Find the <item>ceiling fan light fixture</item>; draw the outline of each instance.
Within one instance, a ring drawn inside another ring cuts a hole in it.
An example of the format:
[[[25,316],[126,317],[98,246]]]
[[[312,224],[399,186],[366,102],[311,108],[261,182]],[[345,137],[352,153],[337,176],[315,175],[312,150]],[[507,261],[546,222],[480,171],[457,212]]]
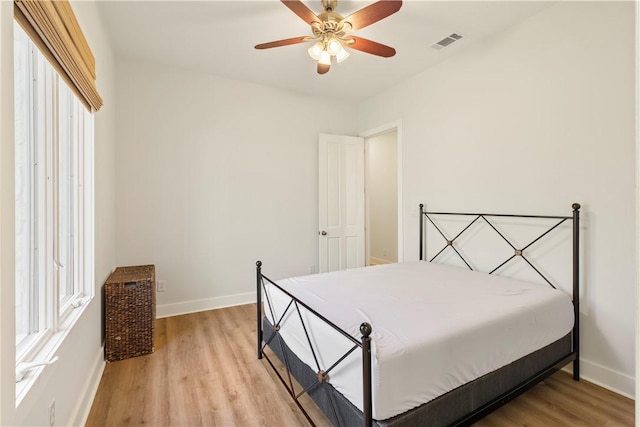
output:
[[[310,57],[317,61],[320,60],[321,55],[322,51],[323,53],[324,47],[322,42],[318,42],[308,49],[308,52],[310,56]]]
[[[393,57],[397,53],[392,47],[370,40],[350,34],[351,32],[363,29],[397,12],[402,6],[403,0],[379,0],[344,17],[334,11],[339,0],[322,0],[323,12],[319,14],[315,13],[304,4],[302,0],[281,0],[284,5],[310,26],[312,35],[296,37],[269,42],[256,45],[255,49],[267,49],[314,41],[314,45],[308,49],[308,55],[317,62],[317,74],[326,74],[329,70],[333,60],[338,63],[342,62],[350,56],[345,47],[373,55],[386,58]]]

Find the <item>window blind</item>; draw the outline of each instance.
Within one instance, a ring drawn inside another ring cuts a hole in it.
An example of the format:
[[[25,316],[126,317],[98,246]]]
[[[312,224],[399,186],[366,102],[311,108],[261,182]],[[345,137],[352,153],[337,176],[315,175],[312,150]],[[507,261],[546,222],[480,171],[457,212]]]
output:
[[[95,59],[78,23],[74,13],[68,0],[14,0],[14,15],[16,20],[76,93],[90,111],[98,111],[104,103],[98,92],[96,86]]]

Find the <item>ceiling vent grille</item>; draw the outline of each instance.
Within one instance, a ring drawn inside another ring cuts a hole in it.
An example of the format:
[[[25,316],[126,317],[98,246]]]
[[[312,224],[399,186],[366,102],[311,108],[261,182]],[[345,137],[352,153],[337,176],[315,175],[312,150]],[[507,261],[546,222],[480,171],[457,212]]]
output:
[[[452,34],[444,38],[431,46],[433,48],[439,50],[444,48],[461,39],[462,39],[463,36],[456,33],[452,33]]]

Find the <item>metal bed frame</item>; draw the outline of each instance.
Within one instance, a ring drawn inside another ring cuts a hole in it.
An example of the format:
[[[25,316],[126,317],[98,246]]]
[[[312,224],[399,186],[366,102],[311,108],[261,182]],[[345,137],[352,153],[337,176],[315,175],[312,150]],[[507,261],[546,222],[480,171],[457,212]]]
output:
[[[329,373],[352,353],[358,349],[362,352],[363,391],[363,404],[362,419],[366,427],[372,426],[374,422],[372,415],[371,340],[372,325],[363,322],[360,327],[361,336],[359,340],[350,335],[305,303],[262,274],[262,262],[257,260],[256,267],[257,295],[257,359],[265,358],[288,392],[311,425],[316,425],[301,403],[300,398],[306,394],[316,401],[313,391],[318,385],[330,385],[328,379]],[[427,261],[432,262],[448,248],[452,249],[470,270],[474,270],[454,244],[476,221],[483,221],[492,229],[513,249],[514,253],[487,274],[492,274],[515,258],[520,257],[551,287],[556,288],[552,283],[525,255],[525,251],[567,221],[572,221],[572,274],[574,318],[574,327],[571,332],[572,346],[571,351],[567,355],[506,392],[498,396],[457,420],[453,425],[469,425],[526,391],[567,364],[573,363],[573,377],[577,382],[580,378],[579,352],[579,258],[580,205],[575,202],[572,206],[572,216],[560,216],[476,213],[434,212],[425,211],[423,203],[419,205],[420,219],[420,245],[419,250],[420,260],[424,260],[425,234],[425,221],[429,221],[445,240],[447,244]],[[297,313],[305,333],[307,342],[315,361],[316,377],[303,388],[297,392],[292,381],[292,370],[286,344],[278,332],[285,315],[291,310]],[[329,367],[324,368],[320,365],[299,308],[302,307],[352,342],[353,346]],[[558,220],[555,224],[524,247],[516,247],[493,223],[494,218],[509,218]],[[449,238],[437,225],[434,216],[470,217],[469,223],[454,238]],[[292,299],[280,317],[276,319],[272,304],[267,292],[263,292],[266,281]],[[265,352],[266,346],[271,346],[274,339],[278,345],[279,353],[286,370],[286,378],[281,374]],[[264,314],[262,309],[268,309],[275,324],[268,323],[272,328],[265,341],[263,326]],[[336,423],[340,424],[337,406],[329,395],[330,413]]]

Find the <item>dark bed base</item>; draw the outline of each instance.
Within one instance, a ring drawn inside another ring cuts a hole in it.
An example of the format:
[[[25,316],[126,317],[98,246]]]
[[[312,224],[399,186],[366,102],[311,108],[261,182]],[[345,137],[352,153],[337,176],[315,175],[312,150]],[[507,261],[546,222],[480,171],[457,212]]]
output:
[[[579,204],[573,203],[573,216],[553,216],[426,212],[420,204],[420,260],[423,260],[424,236],[424,223],[427,219],[446,240],[446,246],[432,258],[430,262],[446,249],[451,248],[471,270],[470,265],[456,248],[455,241],[478,220],[484,220],[508,244],[514,249],[514,254],[490,272],[491,275],[514,258],[521,257],[551,286],[556,287],[524,256],[526,250],[566,221],[572,221],[573,231],[573,253],[572,257],[574,324],[572,332],[560,340],[494,372],[481,377],[419,407],[387,420],[377,421],[372,419],[371,380],[371,325],[364,322],[361,326],[362,338],[358,340],[345,332],[262,274],[262,263],[257,261],[257,359],[265,358],[275,371],[295,402],[313,426],[314,424],[297,398],[307,393],[335,425],[356,425],[388,427],[423,425],[469,425],[530,388],[562,367],[573,362],[573,378],[579,381]],[[263,310],[271,309],[269,299],[263,302],[262,293],[265,280],[292,298],[291,310],[298,310],[303,307],[354,343],[353,348],[331,367],[320,368],[315,372],[290,351],[278,333],[280,320],[274,328],[264,316]],[[358,348],[362,351],[363,385],[363,412],[359,411],[325,380],[325,368],[327,374],[349,354]],[[560,221],[524,247],[516,247],[492,224],[492,217],[556,219]],[[468,216],[474,219],[457,235],[450,239],[439,229],[433,219],[434,215]],[[288,379],[283,378],[265,352],[267,345],[285,365]],[[301,391],[294,390],[290,376],[294,377],[303,387]]]
[[[372,426],[387,427],[470,425],[494,409],[509,401],[555,372],[574,358],[566,355],[571,353],[571,335],[569,334],[559,340],[502,368],[455,389],[425,404],[386,420],[373,420]],[[335,425],[346,426],[362,425],[364,421],[363,414],[329,383],[318,383],[316,373],[296,356],[283,341],[274,335],[273,326],[265,316],[263,320],[266,342],[278,359],[288,361],[291,374],[298,382],[303,390],[308,388],[307,393],[330,421]]]

